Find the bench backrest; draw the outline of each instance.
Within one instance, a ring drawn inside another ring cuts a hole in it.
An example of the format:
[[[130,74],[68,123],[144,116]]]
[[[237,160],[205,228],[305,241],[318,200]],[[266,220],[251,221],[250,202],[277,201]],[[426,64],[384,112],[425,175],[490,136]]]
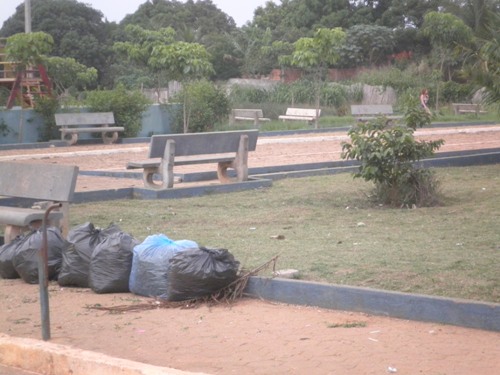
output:
[[[287,116],[305,116],[316,117],[316,109],[300,108],[287,108],[286,113]],[[319,111],[318,115],[319,117],[321,113],[321,109],[320,108]]]
[[[233,108],[232,113],[234,117],[243,117],[256,118],[254,117],[260,118],[264,117],[263,114],[263,110],[261,109],[234,109]]]
[[[470,103],[452,103],[452,105],[453,107],[458,109],[473,110],[477,110],[481,108],[481,106],[480,104]]]
[[[69,202],[72,200],[79,169],[75,166],[48,164],[31,164],[11,162],[0,162],[0,196],[4,196],[22,198],[29,198],[41,200],[48,200],[62,202]]]
[[[392,105],[388,105],[383,104],[379,105],[351,105],[351,114],[355,116],[358,115],[389,115],[393,114],[393,110]]]
[[[175,156],[181,156],[226,153],[237,152],[239,147],[240,137],[243,135],[247,135],[249,139],[248,151],[255,151],[259,130],[245,130],[243,131],[227,131],[217,132],[195,133],[179,134],[157,135],[153,135],[150,142],[149,155],[150,158],[156,158],[163,157],[166,143],[169,138],[175,140]]]
[[[93,113],[59,113],[55,114],[56,125],[60,126],[83,125],[110,125],[114,124],[114,116],[112,112],[97,112]]]

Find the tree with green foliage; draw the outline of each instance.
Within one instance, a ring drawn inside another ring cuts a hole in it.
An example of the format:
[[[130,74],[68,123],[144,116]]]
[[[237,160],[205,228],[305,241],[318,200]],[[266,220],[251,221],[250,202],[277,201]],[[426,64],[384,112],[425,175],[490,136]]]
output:
[[[490,24],[492,20],[492,15],[500,13],[500,0],[449,0],[441,3],[445,12],[451,13],[463,20],[466,25],[473,29],[476,35],[481,32],[486,24]]]
[[[53,38],[49,34],[42,32],[36,32],[32,33],[21,33],[13,35],[7,38],[6,47],[5,49],[8,61],[13,61],[17,63],[17,68],[21,70],[25,70],[31,66],[36,66],[40,64],[44,61],[45,56],[51,52],[54,44]]]
[[[279,66],[279,56],[286,54],[290,54],[293,50],[293,45],[285,41],[273,41],[272,33],[269,29],[263,30],[254,26],[244,26],[240,32],[232,34],[230,38],[233,44],[235,53],[234,57],[240,61],[241,69],[241,74],[245,77],[257,77],[269,74],[271,70]]]
[[[327,79],[328,68],[338,62],[340,58],[340,49],[344,43],[346,38],[346,33],[340,28],[332,29],[318,29],[315,33],[313,38],[300,38],[294,45],[294,52],[290,55],[281,57],[280,62],[284,65],[291,65],[303,69],[307,74],[311,75],[316,87],[316,111],[315,128],[317,128],[318,124],[322,83]]]
[[[346,42],[341,49],[341,58],[343,66],[369,66],[378,65],[387,61],[387,55],[393,52],[395,44],[393,31],[387,27],[374,25],[367,25],[361,24],[350,27],[346,32]]]
[[[187,116],[187,120],[190,132],[198,132],[213,131],[216,124],[226,120],[229,112],[229,100],[224,90],[217,87],[212,82],[203,79],[186,83],[178,95],[179,99],[183,101],[185,110],[174,112],[174,120],[177,130],[184,130],[184,115]]]
[[[159,101],[160,95],[160,88],[168,85],[168,78],[163,67],[153,63],[153,52],[155,48],[170,44],[175,42],[176,32],[171,28],[163,28],[156,30],[148,30],[136,25],[127,25],[124,30],[124,35],[125,41],[117,42],[112,47],[119,56],[123,56],[131,63],[140,70],[142,70],[144,75],[148,75],[153,77],[154,85],[157,91],[157,96]]]
[[[456,62],[456,57],[461,50],[458,46],[463,45],[471,45],[473,38],[473,34],[471,29],[461,20],[457,17],[448,13],[431,12],[425,15],[423,25],[421,31],[430,41],[433,48],[433,54],[435,54],[438,60],[438,67],[441,74],[441,81],[445,76],[445,65],[447,61],[450,65],[455,60]],[[439,107],[439,83],[436,90],[436,111]],[[450,79],[451,73],[447,73],[446,80]]]
[[[191,81],[208,77],[213,73],[213,68],[210,62],[210,57],[203,45],[195,43],[176,42],[168,45],[159,45],[154,47],[149,61],[153,69],[164,72],[168,80],[175,80],[185,84]],[[184,121],[183,128],[185,134],[189,131],[188,100],[187,96],[188,92],[184,90],[185,94],[183,99],[184,117]]]
[[[406,118],[407,124],[392,124],[382,117],[372,121],[359,123],[348,132],[351,141],[342,143],[342,158],[360,161],[359,171],[354,174],[354,178],[362,178],[366,181],[375,183],[375,197],[378,203],[386,204],[399,207],[430,206],[438,204],[438,183],[432,171],[424,168],[419,168],[415,163],[423,158],[432,156],[437,149],[443,144],[444,140],[428,141],[416,141],[413,134],[417,126],[422,126],[430,123],[430,117],[421,108],[415,108]]]
[[[233,19],[219,9],[210,1],[196,1],[189,0],[185,2],[178,1],[157,0],[153,1],[145,1],[139,7],[136,12],[125,17],[121,23],[125,26],[131,24],[139,26],[145,29],[154,30],[170,27],[179,33],[183,30],[189,29],[198,33],[202,36],[217,34],[230,33],[236,30],[236,25]]]
[[[110,48],[112,35],[116,25],[105,22],[102,13],[81,2],[74,0],[37,0],[32,2],[31,11],[33,32],[44,32],[50,35],[54,41],[51,55],[66,58],[73,58],[79,63],[89,67],[93,67],[98,70],[100,79],[103,80],[110,64],[111,52]],[[24,4],[17,6],[15,14],[6,21],[0,31],[0,35],[5,37],[24,32]]]
[[[93,86],[97,81],[98,77],[97,69],[93,68],[89,68],[79,63],[74,58],[65,58],[53,56],[46,58],[44,63],[47,68],[47,72],[54,86],[55,91],[60,95],[67,92],[71,89],[80,90],[78,91],[85,90],[89,87]]]
[[[465,77],[471,79],[477,89],[484,89],[484,99],[487,104],[496,105],[499,113],[500,111],[500,13],[491,13],[487,24],[483,26],[483,30],[476,39],[475,49],[465,49],[468,53],[468,57],[467,61],[471,63],[465,65],[464,72]]]
[[[240,75],[239,68],[241,62],[234,59],[235,51],[230,41],[233,33],[238,32],[234,20],[218,8],[210,1],[188,1],[184,2],[159,0],[161,1],[146,1],[132,14],[125,17],[120,26],[134,25],[148,30],[155,31],[164,28],[170,28],[176,31],[176,41],[201,44],[211,53],[210,61],[214,67],[214,79],[226,79]]]

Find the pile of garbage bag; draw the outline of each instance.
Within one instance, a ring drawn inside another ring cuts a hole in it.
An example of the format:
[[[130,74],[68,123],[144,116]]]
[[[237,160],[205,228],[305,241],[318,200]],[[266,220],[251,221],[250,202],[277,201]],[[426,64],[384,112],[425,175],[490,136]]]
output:
[[[48,280],[57,280],[59,286],[89,288],[98,293],[130,293],[172,301],[190,300],[208,296],[228,286],[238,278],[240,264],[227,249],[201,247],[193,240],[173,240],[163,234],[151,235],[141,242],[131,234],[124,232],[117,224],[111,224],[106,228],[100,228],[89,222],[71,228],[65,239],[59,229],[54,227],[47,228],[48,254]],[[41,230],[34,230],[16,237],[11,243],[0,246],[0,278],[9,279],[20,278],[27,283],[34,284],[39,283],[39,260],[43,239]]]

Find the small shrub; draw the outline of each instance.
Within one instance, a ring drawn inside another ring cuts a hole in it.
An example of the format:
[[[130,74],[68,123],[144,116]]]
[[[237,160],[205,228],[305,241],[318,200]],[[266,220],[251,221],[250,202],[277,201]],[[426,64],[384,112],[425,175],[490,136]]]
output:
[[[413,134],[417,126],[422,126],[430,122],[430,117],[425,115],[425,111],[418,108],[406,114],[407,124],[391,125],[383,118],[359,124],[351,129],[348,133],[352,143],[342,143],[342,158],[357,160],[361,163],[358,172],[354,174],[354,178],[362,178],[375,184],[375,198],[379,203],[388,204],[392,206],[422,206],[433,205],[438,202],[438,183],[430,170],[416,168],[414,163],[425,157],[432,156],[437,149],[443,144],[444,140],[430,141],[416,141]]]
[[[415,168],[408,170],[406,174],[400,175],[396,183],[389,183],[383,182],[375,185],[374,195],[378,203],[395,207],[432,207],[440,204],[441,200],[440,184],[433,171],[426,169]]]
[[[141,129],[142,125],[142,115],[150,104],[150,101],[139,91],[129,91],[122,85],[118,85],[115,89],[111,90],[91,91],[87,92],[86,104],[89,106],[90,111],[95,112],[113,112],[116,124],[125,128],[124,137],[133,137],[137,136]]]
[[[362,73],[356,77],[356,81],[362,83],[374,86],[392,87],[398,94],[410,89],[425,87],[429,86],[429,82],[432,82],[427,75],[420,74],[416,74],[410,69],[403,70],[393,67],[388,68],[374,69]]]
[[[0,135],[4,137],[6,137],[10,132],[11,131],[4,119],[2,118],[0,121]]]
[[[212,83],[206,80],[202,80],[192,82],[186,85],[174,99],[185,104],[185,109],[181,105],[173,114],[173,119],[174,127],[177,132],[183,132],[184,128],[184,116],[186,116],[187,126],[186,130],[190,132],[202,132],[214,130],[216,124],[221,122],[226,119],[229,112],[229,101],[224,91],[218,88]]]
[[[333,83],[329,83],[324,85],[321,90],[321,104],[323,105],[330,106],[338,108],[346,104],[349,99],[349,93],[347,87],[342,85]]]
[[[456,103],[465,102],[469,102],[471,95],[473,87],[468,84],[462,84],[452,81],[448,81],[441,84],[441,97],[442,102],[446,103],[450,103],[454,102]]]
[[[55,114],[60,107],[58,100],[55,98],[47,96],[43,96],[36,100],[34,111],[39,114],[43,119],[44,125],[40,134],[40,141],[48,141],[52,139],[56,139],[60,138],[60,133],[57,126],[55,122]]]
[[[233,85],[231,88],[231,102],[236,103],[240,102],[259,103],[263,103],[269,100],[269,92],[263,89],[249,87],[245,87],[237,85]]]

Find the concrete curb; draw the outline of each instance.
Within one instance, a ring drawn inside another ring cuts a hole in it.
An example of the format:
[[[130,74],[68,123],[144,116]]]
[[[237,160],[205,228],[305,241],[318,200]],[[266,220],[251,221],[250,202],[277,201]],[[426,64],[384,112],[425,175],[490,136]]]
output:
[[[500,331],[500,304],[413,294],[358,287],[345,286],[285,279],[257,277],[251,277],[244,292],[253,297],[299,305],[315,306],[330,309],[359,312],[396,318],[427,322],[431,322],[492,331]]]
[[[187,372],[169,368],[156,366],[108,356],[100,353],[77,349],[62,345],[32,339],[11,337],[0,333],[0,364],[11,367],[46,375],[142,375],[203,375],[204,373]]]

